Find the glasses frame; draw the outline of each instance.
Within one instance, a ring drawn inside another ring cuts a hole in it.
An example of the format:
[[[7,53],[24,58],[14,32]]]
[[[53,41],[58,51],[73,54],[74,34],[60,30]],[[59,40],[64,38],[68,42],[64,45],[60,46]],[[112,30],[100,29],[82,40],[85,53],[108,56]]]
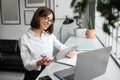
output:
[[[52,24],[54,23],[53,19],[49,19],[49,17],[45,16],[44,19],[44,21]]]

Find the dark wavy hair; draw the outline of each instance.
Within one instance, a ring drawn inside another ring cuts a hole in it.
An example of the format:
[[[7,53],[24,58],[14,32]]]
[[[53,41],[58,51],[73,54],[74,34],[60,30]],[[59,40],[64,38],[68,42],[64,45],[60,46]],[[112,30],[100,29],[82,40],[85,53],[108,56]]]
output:
[[[52,13],[53,15],[53,23],[55,20],[55,15],[53,11],[49,8],[45,7],[39,7],[34,14],[30,24],[32,28],[39,29],[40,27],[40,17],[45,17]],[[50,26],[46,31],[50,34],[54,33],[53,32],[53,30],[54,28],[52,23]]]

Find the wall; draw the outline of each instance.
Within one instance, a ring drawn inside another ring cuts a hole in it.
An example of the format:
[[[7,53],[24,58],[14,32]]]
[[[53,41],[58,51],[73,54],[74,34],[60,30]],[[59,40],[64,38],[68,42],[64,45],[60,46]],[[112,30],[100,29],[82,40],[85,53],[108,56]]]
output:
[[[55,16],[56,14],[56,20],[54,24],[54,33],[59,40],[60,40],[60,29],[61,25],[63,27],[62,30],[62,43],[64,43],[69,36],[74,35],[74,28],[78,27],[77,26],[75,20],[74,23],[67,25],[62,25],[62,24],[64,20],[66,15],[71,18],[73,18],[74,14],[72,13],[72,9],[69,7],[70,5],[71,0],[65,0],[67,1],[62,0],[62,2],[64,2],[64,4],[62,3],[61,5],[61,1],[57,0],[47,0],[50,4],[50,8],[54,10],[52,11],[56,11],[55,14],[56,12]],[[24,11],[27,10],[34,10],[37,8],[26,8],[25,5],[25,0],[19,0],[20,2],[20,14],[21,24],[17,25],[5,25],[1,24],[1,17],[0,20],[0,39],[19,39],[19,37],[25,33],[30,27],[29,25],[25,25],[24,20]],[[84,14],[83,21],[83,26],[86,27],[87,16],[89,11],[87,9],[87,13]],[[69,2],[69,6],[68,4]],[[62,18],[61,16],[62,14]]]
[[[25,25],[24,22],[24,11],[25,9],[26,11],[25,6],[24,0],[20,0],[20,12],[21,20],[21,24],[19,25],[5,25],[1,24],[1,17],[0,20],[0,39],[20,39],[18,38],[22,35],[28,30],[29,26],[30,25]]]
[[[25,0],[19,0],[20,2],[20,17],[21,21],[20,19],[21,23],[18,25],[3,25],[1,22],[1,16],[0,17],[0,39],[17,39],[17,41],[20,37],[21,36],[31,27],[29,25],[25,25],[24,20],[24,11],[27,10],[36,10],[36,8],[26,8],[25,5]],[[75,27],[77,27],[75,23],[75,22],[71,24],[67,25],[62,25],[63,21],[64,21],[65,17],[63,18],[59,19],[61,18],[56,18],[54,25],[54,33],[59,40],[60,40],[60,29],[61,25],[63,27],[62,32],[61,36],[62,34],[62,42],[63,44],[70,35],[74,35],[74,31],[73,33]],[[52,1],[48,0],[50,4],[50,8],[54,10],[52,11],[55,11],[55,5],[56,7],[55,0],[50,0]],[[58,51],[55,49],[54,52],[55,53]],[[57,13],[61,12],[61,10],[57,10],[60,11]],[[65,5],[66,5],[67,1],[65,4],[62,4]],[[0,16],[1,14],[1,12],[0,10]],[[67,13],[67,10],[66,13],[68,14],[70,13]],[[60,4],[61,6],[59,7],[63,6]],[[63,9],[64,11],[64,8]]]
[[[19,0],[20,2],[20,14],[21,24],[19,25],[5,25],[1,24],[1,17],[0,20],[0,39],[19,39],[19,37],[25,33],[30,27],[29,25],[25,25],[24,20],[24,11],[27,10],[34,10],[37,8],[26,8],[25,5],[25,1],[23,0]],[[74,31],[73,33],[72,28],[73,30],[72,25],[74,27],[75,26],[76,28],[75,22],[72,24],[64,26],[66,27],[65,30],[63,27],[62,34],[63,36],[64,34],[64,38],[62,35],[62,42],[63,42],[67,39],[69,35],[73,35]],[[65,18],[60,19],[56,18],[55,24],[55,28],[54,32],[57,38],[60,39],[60,30],[59,32],[61,25],[62,27],[62,22],[63,22]],[[51,2],[48,0],[52,9],[54,10],[54,9],[56,5],[55,6],[55,1],[53,0],[51,0]],[[68,29],[66,28],[68,27],[69,28],[70,25],[70,29]],[[1,16],[1,12],[0,14]]]
[[[67,40],[69,36],[74,35],[74,29],[79,26],[76,25],[76,23],[74,19],[74,23],[67,25],[62,25],[62,24],[65,19],[66,14],[69,18],[73,18],[74,15],[71,8],[69,7],[70,5],[71,0],[47,0],[49,4],[47,4],[48,7],[49,5],[51,9],[55,12],[56,18],[54,25],[54,33],[59,40],[60,40],[60,29],[61,25],[63,27],[62,30],[62,34],[61,32],[62,37],[61,42],[63,43]],[[29,25],[25,25],[24,20],[24,11],[27,10],[36,10],[36,8],[26,8],[25,5],[25,0],[19,0],[20,2],[20,14],[21,24],[19,25],[5,25],[1,24],[1,16],[0,18],[0,39],[16,39],[18,40],[30,27]],[[88,7],[85,14],[83,16],[82,20],[83,24],[81,24],[85,27],[87,27],[87,24],[86,24],[89,12],[89,7]],[[55,49],[54,52],[55,54],[57,51],[57,49]],[[0,14],[1,15],[1,11]]]

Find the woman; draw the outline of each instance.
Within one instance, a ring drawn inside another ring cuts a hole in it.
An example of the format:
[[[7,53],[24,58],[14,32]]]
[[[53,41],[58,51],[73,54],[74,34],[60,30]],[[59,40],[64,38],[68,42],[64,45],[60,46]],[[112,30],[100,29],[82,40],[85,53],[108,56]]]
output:
[[[19,43],[20,41],[20,46],[21,56],[23,63],[24,66],[27,70],[25,74],[24,80],[35,80],[36,78],[41,72],[45,67],[46,66],[48,66],[51,62],[52,57],[53,59],[53,47],[54,45],[57,49],[61,50],[67,48],[66,46],[61,43],[57,39],[53,33],[53,24],[55,20],[55,16],[53,11],[50,9],[46,7],[39,7],[34,14],[34,15],[31,21],[31,27],[26,34],[25,34],[21,37]],[[72,51],[68,52],[67,56],[70,57],[74,56],[75,51]]]

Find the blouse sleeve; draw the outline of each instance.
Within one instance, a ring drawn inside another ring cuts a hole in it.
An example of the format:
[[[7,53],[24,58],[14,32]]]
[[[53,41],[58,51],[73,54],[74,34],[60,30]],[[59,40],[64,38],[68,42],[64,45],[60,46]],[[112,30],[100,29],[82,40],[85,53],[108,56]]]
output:
[[[40,68],[42,67],[38,67],[36,64],[37,60],[33,59],[30,55],[29,49],[25,40],[23,39],[19,39],[20,53],[24,67],[28,70],[31,71],[32,70],[36,70]]]
[[[53,41],[53,45],[59,50],[61,50],[67,48],[67,46],[66,46],[59,41],[53,33],[52,35]]]

